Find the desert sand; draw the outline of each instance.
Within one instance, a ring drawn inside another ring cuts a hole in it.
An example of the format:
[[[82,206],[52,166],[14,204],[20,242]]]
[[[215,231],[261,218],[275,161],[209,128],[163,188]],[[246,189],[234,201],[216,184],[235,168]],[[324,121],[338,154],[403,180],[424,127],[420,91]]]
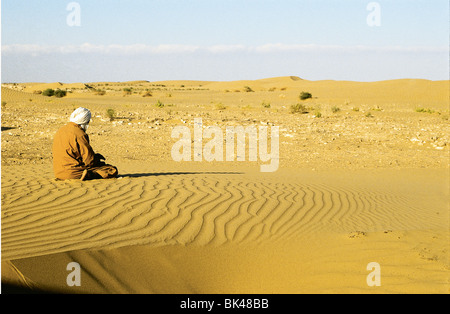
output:
[[[250,81],[218,82],[203,81],[47,83],[2,84],[1,235],[2,287],[20,287],[25,291],[45,291],[71,293],[234,293],[270,294],[287,293],[449,293],[449,130],[449,82],[410,79],[376,82],[310,81],[294,77],[281,77]],[[278,126],[280,130],[280,162],[278,172],[260,173],[261,161],[207,162],[174,162],[171,156],[171,148],[177,140],[171,137],[171,130],[178,125],[193,127],[194,118],[202,118],[204,126]],[[119,179],[92,181],[57,181],[53,177],[51,147],[54,133],[66,123],[71,112],[81,106],[91,109],[93,116],[88,132],[93,148],[119,169]],[[71,261],[81,265],[81,286],[69,287],[65,281],[70,272],[66,268]],[[381,285],[368,286],[369,263],[379,263]],[[48,88],[68,90],[64,98],[47,97],[37,93]],[[303,104],[304,112],[291,113],[291,105]],[[299,96],[302,91],[312,93],[312,98],[300,101]],[[107,113],[108,108],[114,111],[113,120]]]

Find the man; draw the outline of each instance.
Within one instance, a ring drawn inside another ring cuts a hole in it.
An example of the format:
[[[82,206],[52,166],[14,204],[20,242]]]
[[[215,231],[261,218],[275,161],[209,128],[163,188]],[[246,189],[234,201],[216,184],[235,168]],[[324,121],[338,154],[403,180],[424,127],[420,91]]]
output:
[[[89,138],[86,133],[91,119],[91,113],[88,109],[80,107],[71,114],[69,123],[58,130],[54,138],[53,146],[52,150],[53,154],[53,165],[55,176],[59,180],[76,179],[87,180],[112,178],[117,177],[118,171],[116,167],[111,165],[105,164],[103,156],[94,152],[89,142]]]

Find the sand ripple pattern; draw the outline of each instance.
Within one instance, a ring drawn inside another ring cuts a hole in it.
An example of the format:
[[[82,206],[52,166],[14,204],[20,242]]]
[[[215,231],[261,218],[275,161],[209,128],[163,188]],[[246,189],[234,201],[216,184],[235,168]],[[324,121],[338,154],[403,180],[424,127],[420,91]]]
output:
[[[352,232],[370,226],[375,231],[398,228],[410,228],[415,223],[423,228],[424,220],[431,225],[440,223],[425,216],[427,211],[414,200],[385,191],[377,191],[322,184],[295,183],[290,181],[249,178],[242,174],[210,173],[169,173],[156,175],[136,175],[113,180],[88,182],[70,181],[61,182],[46,178],[37,178],[30,174],[17,178],[10,174],[4,177],[13,179],[2,180],[2,259],[15,259],[81,249],[113,248],[141,244],[165,245],[169,244],[196,245],[222,245],[228,243],[263,243],[267,241],[283,241],[302,238],[323,230],[342,232]]]

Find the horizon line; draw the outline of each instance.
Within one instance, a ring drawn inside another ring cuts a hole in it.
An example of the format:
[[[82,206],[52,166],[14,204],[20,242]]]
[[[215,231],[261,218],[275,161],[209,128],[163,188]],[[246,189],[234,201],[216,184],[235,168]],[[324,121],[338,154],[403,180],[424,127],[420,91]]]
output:
[[[285,76],[280,76],[266,77],[258,79],[246,79],[224,80],[210,80],[188,79],[174,79],[152,80],[139,79],[122,81],[110,81],[104,80],[94,81],[75,81],[71,82],[59,81],[39,81],[5,82],[2,81],[1,84],[53,84],[57,83],[62,84],[85,84],[108,83],[131,83],[135,82],[152,83],[175,82],[196,82],[219,83],[225,83],[254,81],[255,82],[264,80],[275,79],[290,78],[294,81],[319,82],[329,81],[340,82],[370,83],[383,82],[393,81],[410,80],[418,80],[434,82],[441,82],[450,81],[450,77],[447,79],[439,79],[435,80],[431,79],[410,77],[386,79],[369,81],[353,80],[327,79],[311,80],[291,75],[287,75]]]

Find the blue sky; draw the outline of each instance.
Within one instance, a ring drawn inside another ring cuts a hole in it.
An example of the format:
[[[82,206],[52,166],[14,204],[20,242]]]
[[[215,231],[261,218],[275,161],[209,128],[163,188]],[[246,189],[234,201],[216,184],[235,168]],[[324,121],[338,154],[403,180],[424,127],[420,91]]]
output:
[[[118,81],[143,79],[152,81],[174,79],[225,80],[254,79],[278,76],[296,75],[306,79],[317,80],[324,79],[368,81],[403,78],[448,79],[449,11],[447,0],[172,0],[2,0],[2,82],[59,81],[69,82]],[[79,3],[80,10],[80,26],[69,26],[66,21],[69,13],[66,6],[71,2]],[[378,3],[380,10],[380,25],[370,27],[367,22],[368,12],[367,5],[371,2]]]

